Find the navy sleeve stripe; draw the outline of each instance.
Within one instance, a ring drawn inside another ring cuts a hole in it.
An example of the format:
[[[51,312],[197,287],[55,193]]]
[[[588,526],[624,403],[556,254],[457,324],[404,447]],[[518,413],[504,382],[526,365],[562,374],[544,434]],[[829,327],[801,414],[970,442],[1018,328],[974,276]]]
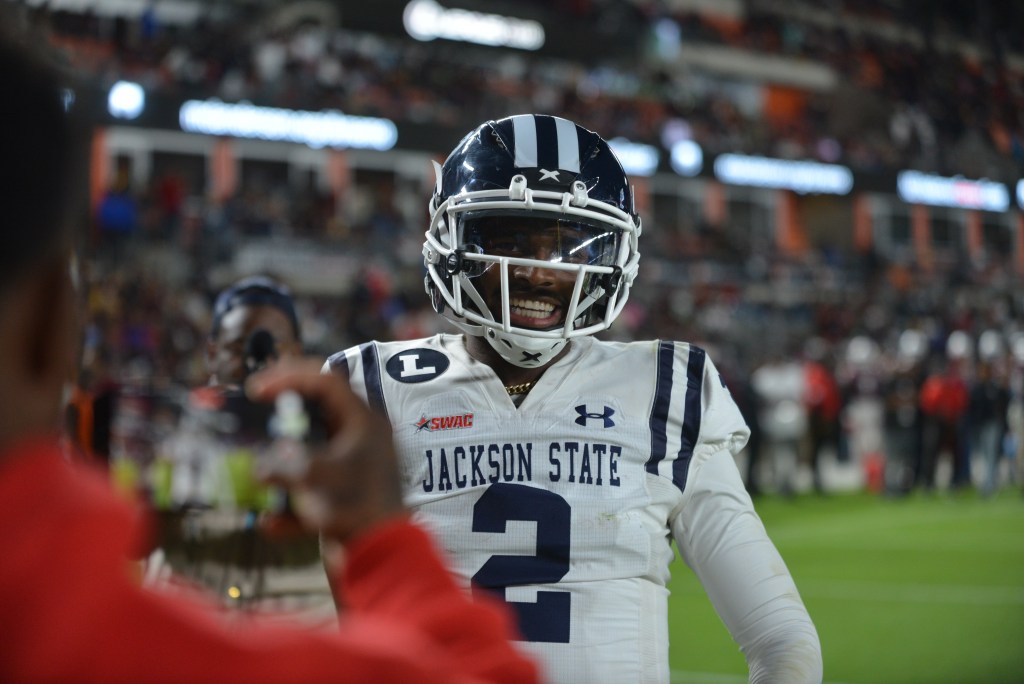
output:
[[[361,356],[368,403],[372,408],[388,417],[386,405],[385,405],[376,345],[372,342],[367,342],[359,346]]]
[[[327,360],[328,365],[332,374],[342,375],[346,377],[350,377],[350,370],[346,353],[344,350],[331,355]]]
[[[699,436],[701,425],[701,395],[706,355],[702,349],[691,346],[689,353],[687,367],[687,384],[684,403],[685,411],[681,434],[681,442],[680,449],[673,464],[673,482],[681,491],[685,489],[688,473],[688,468]]]
[[[657,475],[658,464],[665,458],[667,447],[667,424],[673,381],[674,343],[667,341],[660,341],[658,351],[657,372],[655,397],[649,422],[651,433],[651,455],[645,466],[647,472]]]

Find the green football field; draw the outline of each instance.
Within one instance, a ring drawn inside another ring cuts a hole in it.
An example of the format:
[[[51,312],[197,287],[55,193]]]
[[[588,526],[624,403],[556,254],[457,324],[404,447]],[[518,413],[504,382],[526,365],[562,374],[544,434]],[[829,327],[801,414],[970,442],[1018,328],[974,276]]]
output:
[[[789,500],[762,497],[754,503],[788,565],[820,634],[824,661],[824,681],[829,684],[1024,684],[1024,498],[1019,490],[1006,489],[987,501],[972,493],[890,499],[868,494],[835,495],[824,498],[807,496]],[[674,683],[709,684],[738,684],[746,681],[746,664],[691,572],[678,559],[673,569],[670,606],[671,662]]]

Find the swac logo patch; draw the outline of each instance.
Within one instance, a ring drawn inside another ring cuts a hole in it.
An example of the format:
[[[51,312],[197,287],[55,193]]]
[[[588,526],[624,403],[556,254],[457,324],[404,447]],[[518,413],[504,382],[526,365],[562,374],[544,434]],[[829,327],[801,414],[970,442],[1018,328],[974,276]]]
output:
[[[604,428],[612,428],[615,424],[611,417],[616,412],[610,407],[605,405],[603,413],[589,412],[586,405],[580,405],[575,407],[575,411],[579,416],[575,419],[575,423],[582,426],[586,426],[589,420],[602,420]]]
[[[424,348],[417,348],[403,351],[389,358],[385,367],[388,374],[397,381],[405,383],[418,383],[428,381],[440,376],[448,369],[450,362],[447,356],[435,350]]]
[[[418,432],[424,430],[431,431],[471,428],[473,424],[473,413],[429,418],[424,414],[415,425]]]

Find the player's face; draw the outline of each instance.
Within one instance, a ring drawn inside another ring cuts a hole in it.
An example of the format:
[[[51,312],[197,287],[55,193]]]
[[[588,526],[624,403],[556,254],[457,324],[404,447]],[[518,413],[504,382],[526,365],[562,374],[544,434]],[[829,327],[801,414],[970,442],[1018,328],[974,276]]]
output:
[[[579,265],[605,263],[614,252],[614,238],[608,230],[551,218],[505,216],[478,219],[467,225],[464,242],[479,246],[484,254],[529,259],[539,263],[529,265],[509,264],[510,324],[517,327],[542,330],[562,326],[572,296],[577,276],[576,271],[543,267],[543,263],[575,264]],[[493,314],[500,321],[502,313],[500,267],[491,264],[473,282]]]
[[[217,337],[211,341],[208,350],[208,363],[214,384],[233,386],[240,385],[246,377],[245,358],[245,347],[250,336],[259,329],[265,330],[273,336],[277,357],[296,356],[301,355],[301,346],[295,338],[292,325],[287,315],[274,306],[238,306],[224,315]]]

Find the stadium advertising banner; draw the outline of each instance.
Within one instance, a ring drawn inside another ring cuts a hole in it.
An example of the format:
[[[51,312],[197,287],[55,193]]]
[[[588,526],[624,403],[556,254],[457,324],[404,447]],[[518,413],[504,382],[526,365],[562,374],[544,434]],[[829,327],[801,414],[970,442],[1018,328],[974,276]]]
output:
[[[473,0],[379,0],[373,3],[347,3],[340,16],[344,29],[423,41],[448,41],[507,50],[519,50],[553,56],[592,61],[596,35],[604,56],[620,56],[634,54],[640,49],[640,37],[645,35],[645,18],[628,2],[602,10],[602,16],[580,14],[567,20],[565,15],[539,3],[491,2],[484,5]]]
[[[899,173],[897,179],[897,192],[901,200],[910,204],[975,209],[994,212],[1008,211],[1010,204],[1009,190],[1005,184],[984,179],[980,180],[969,180],[960,176],[946,177],[908,170]]]

